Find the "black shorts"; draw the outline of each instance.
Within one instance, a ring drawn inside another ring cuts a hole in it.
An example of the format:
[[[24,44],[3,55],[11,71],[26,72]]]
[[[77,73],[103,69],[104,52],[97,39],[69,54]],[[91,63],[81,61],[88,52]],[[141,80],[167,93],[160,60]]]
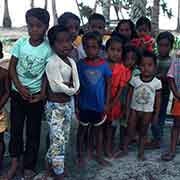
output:
[[[103,124],[105,122],[106,118],[104,118],[103,114],[101,112],[97,112],[92,110],[80,110],[79,114],[79,118],[80,124],[84,126],[89,126],[87,125],[92,124],[94,126],[99,126]]]

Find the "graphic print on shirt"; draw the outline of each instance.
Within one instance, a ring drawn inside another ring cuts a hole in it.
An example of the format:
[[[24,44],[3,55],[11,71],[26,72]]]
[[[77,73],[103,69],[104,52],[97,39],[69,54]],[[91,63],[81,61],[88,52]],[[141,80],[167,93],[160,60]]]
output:
[[[93,85],[97,84],[99,80],[100,80],[102,76],[102,72],[97,70],[95,70],[87,69],[85,72],[85,76],[86,78],[89,82],[89,84]]]
[[[40,72],[41,74],[41,67],[45,65],[44,64],[44,63],[41,62],[43,62],[43,58],[35,57],[31,55],[25,55],[24,53],[24,59],[25,59],[24,61],[20,61],[19,64],[22,70],[24,76],[30,79],[32,79],[36,78],[39,74]],[[39,65],[41,64],[41,66]]]
[[[135,100],[137,104],[143,105],[151,103],[152,100],[151,100],[153,92],[152,86],[151,88],[149,85],[142,84],[141,86],[140,84],[140,86],[136,88],[135,95]]]

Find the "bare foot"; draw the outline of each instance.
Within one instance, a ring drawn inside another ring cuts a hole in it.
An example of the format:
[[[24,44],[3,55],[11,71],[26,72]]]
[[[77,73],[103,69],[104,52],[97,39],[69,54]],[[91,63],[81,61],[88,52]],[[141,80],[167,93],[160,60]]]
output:
[[[33,171],[29,169],[26,169],[24,172],[24,178],[27,180],[31,180],[35,177],[36,173]]]
[[[138,160],[141,161],[145,161],[146,160],[146,156],[145,158],[144,154],[139,154],[138,156]]]
[[[128,152],[119,150],[120,151],[115,152],[113,156],[113,158],[117,159],[120,158],[121,158],[128,155]]]
[[[111,166],[112,164],[108,161],[101,157],[96,156],[95,160],[101,165],[104,166]]]
[[[18,167],[18,159],[16,158],[12,158],[11,166],[7,173],[7,176],[4,177],[4,180],[11,180],[16,174]]]
[[[85,162],[84,158],[78,158],[77,161],[77,167],[80,168],[84,167],[86,163]]]

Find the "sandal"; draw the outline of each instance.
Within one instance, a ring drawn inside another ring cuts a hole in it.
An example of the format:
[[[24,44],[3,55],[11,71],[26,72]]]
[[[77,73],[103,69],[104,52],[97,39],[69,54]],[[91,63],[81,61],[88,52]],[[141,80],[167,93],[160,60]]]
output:
[[[175,155],[175,153],[174,153],[168,152],[170,153],[166,153],[161,156],[161,159],[165,161],[170,161],[174,159]]]

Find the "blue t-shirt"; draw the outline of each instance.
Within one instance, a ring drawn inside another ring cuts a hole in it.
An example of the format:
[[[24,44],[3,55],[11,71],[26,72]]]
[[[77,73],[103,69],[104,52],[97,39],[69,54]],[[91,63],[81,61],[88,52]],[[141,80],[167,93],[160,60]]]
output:
[[[29,37],[21,37],[15,44],[11,51],[11,55],[15,56],[18,60],[16,68],[16,70],[18,78],[23,86],[26,86],[29,90],[31,94],[38,93],[41,89],[42,78],[45,71],[45,69],[47,62],[48,57],[52,56],[52,51],[47,40],[44,40],[40,45],[35,47],[30,44],[29,41]],[[14,84],[12,82],[12,89],[17,90]]]
[[[105,101],[106,97],[105,96],[106,78],[111,76],[112,74],[112,72],[108,65],[105,61],[100,59],[98,63],[96,63],[96,64],[91,61],[83,60],[80,61],[77,66],[78,68],[80,83],[80,93],[79,97],[80,109],[87,110],[92,110],[98,112],[103,112],[104,110]]]

